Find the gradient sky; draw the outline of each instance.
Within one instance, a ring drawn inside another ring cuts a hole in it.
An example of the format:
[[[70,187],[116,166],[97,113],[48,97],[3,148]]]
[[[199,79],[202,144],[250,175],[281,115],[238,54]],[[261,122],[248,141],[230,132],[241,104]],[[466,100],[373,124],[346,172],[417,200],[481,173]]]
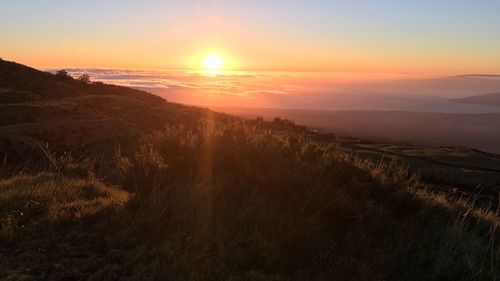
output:
[[[259,70],[443,73],[500,73],[500,0],[426,0],[412,1],[390,0],[334,0],[324,1],[260,0],[246,1],[200,0],[184,1],[89,0],[85,1],[69,0],[0,0],[0,57],[38,67],[182,68],[196,67],[199,56],[209,52],[218,52],[224,56],[229,68]]]

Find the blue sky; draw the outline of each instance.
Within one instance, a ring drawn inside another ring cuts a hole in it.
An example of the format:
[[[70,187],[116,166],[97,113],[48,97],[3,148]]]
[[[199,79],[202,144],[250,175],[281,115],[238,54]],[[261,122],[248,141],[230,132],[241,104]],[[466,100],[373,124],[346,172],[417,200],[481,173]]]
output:
[[[347,1],[336,0],[302,1],[154,1],[108,0],[104,1],[2,0],[0,12],[0,56],[42,66],[67,65],[71,66],[146,67],[183,67],[194,53],[215,49],[234,57],[240,67],[256,69],[292,69],[346,71],[473,72],[500,72],[500,1],[487,0],[471,1],[460,0],[420,1],[369,0]]]

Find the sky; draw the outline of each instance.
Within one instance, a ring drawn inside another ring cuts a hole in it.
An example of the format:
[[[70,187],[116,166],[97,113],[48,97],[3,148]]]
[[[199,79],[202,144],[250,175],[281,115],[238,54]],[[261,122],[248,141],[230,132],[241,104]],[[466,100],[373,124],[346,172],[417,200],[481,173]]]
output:
[[[426,0],[412,1],[390,0],[301,0],[255,0],[251,1],[207,0],[160,1],[112,0],[63,1],[55,0],[0,0],[0,57],[40,68],[69,67],[180,69],[200,67],[200,58],[209,53],[218,53],[225,59],[227,69],[254,70],[352,72],[429,73],[457,74],[466,73],[500,73],[500,0]]]

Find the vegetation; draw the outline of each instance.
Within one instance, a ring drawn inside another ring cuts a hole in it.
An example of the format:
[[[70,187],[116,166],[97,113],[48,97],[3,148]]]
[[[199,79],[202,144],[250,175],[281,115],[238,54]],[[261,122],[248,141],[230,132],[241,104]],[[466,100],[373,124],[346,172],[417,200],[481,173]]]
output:
[[[416,172],[420,175],[422,181],[434,189],[444,190],[450,194],[471,198],[475,197],[475,203],[488,208],[497,209],[500,191],[500,156],[466,147],[438,146],[425,146],[385,143],[348,138],[337,138],[339,146],[344,152],[356,154],[364,159],[370,159],[374,161],[394,161],[407,166],[409,170]]]
[[[78,97],[4,104],[2,111],[17,117],[16,112],[41,107],[30,122],[10,123],[0,129],[26,142],[48,140],[49,146],[40,145],[33,148],[40,156],[37,161],[30,153],[31,169],[21,169],[19,165],[5,160],[5,179],[0,181],[0,278],[8,280],[367,280],[497,280],[500,275],[499,216],[491,209],[481,209],[474,204],[475,197],[457,198],[439,190],[431,189],[397,162],[390,163],[367,160],[344,152],[334,137],[312,133],[288,120],[278,119],[271,122],[238,119],[208,110],[149,100],[155,98],[121,94],[118,87],[92,83],[85,90],[72,82],[60,82],[53,76],[46,76],[56,83],[67,83],[81,91]],[[82,118],[65,120],[45,135],[27,135],[29,130],[51,130],[44,124],[53,118],[50,112],[66,110],[68,115]],[[73,135],[81,136],[86,149],[66,150],[77,145]],[[47,139],[59,135],[66,139]]]
[[[346,155],[327,142],[323,143],[299,133],[262,130],[240,123],[221,126],[203,126],[195,130],[172,128],[144,139],[140,151],[131,159],[120,159],[119,163],[125,179],[123,185],[137,194],[131,227],[133,236],[152,243],[144,254],[153,258],[143,265],[145,272],[154,272],[156,278],[177,272],[179,280],[248,280],[329,280],[333,279],[368,280],[416,280],[427,279],[450,280],[491,280],[499,274],[499,254],[495,236],[498,218],[487,210],[471,210],[469,203],[462,201],[450,202],[442,196],[422,190],[418,181],[398,166],[387,167],[374,165]],[[132,264],[143,264],[141,257]]]

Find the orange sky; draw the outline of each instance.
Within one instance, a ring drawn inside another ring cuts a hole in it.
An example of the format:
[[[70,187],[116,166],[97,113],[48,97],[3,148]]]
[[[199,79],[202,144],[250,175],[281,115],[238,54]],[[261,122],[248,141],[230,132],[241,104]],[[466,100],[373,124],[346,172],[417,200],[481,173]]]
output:
[[[37,67],[166,68],[200,68],[203,55],[214,52],[225,58],[227,69],[252,70],[308,71],[417,73],[500,73],[500,36],[500,21],[496,11],[500,10],[498,1],[461,2],[453,1],[422,1],[411,3],[390,0],[349,3],[345,1],[249,1],[241,2],[217,0],[203,1],[104,1],[91,0],[84,3],[52,1],[30,2],[7,0],[0,11],[1,57]]]

